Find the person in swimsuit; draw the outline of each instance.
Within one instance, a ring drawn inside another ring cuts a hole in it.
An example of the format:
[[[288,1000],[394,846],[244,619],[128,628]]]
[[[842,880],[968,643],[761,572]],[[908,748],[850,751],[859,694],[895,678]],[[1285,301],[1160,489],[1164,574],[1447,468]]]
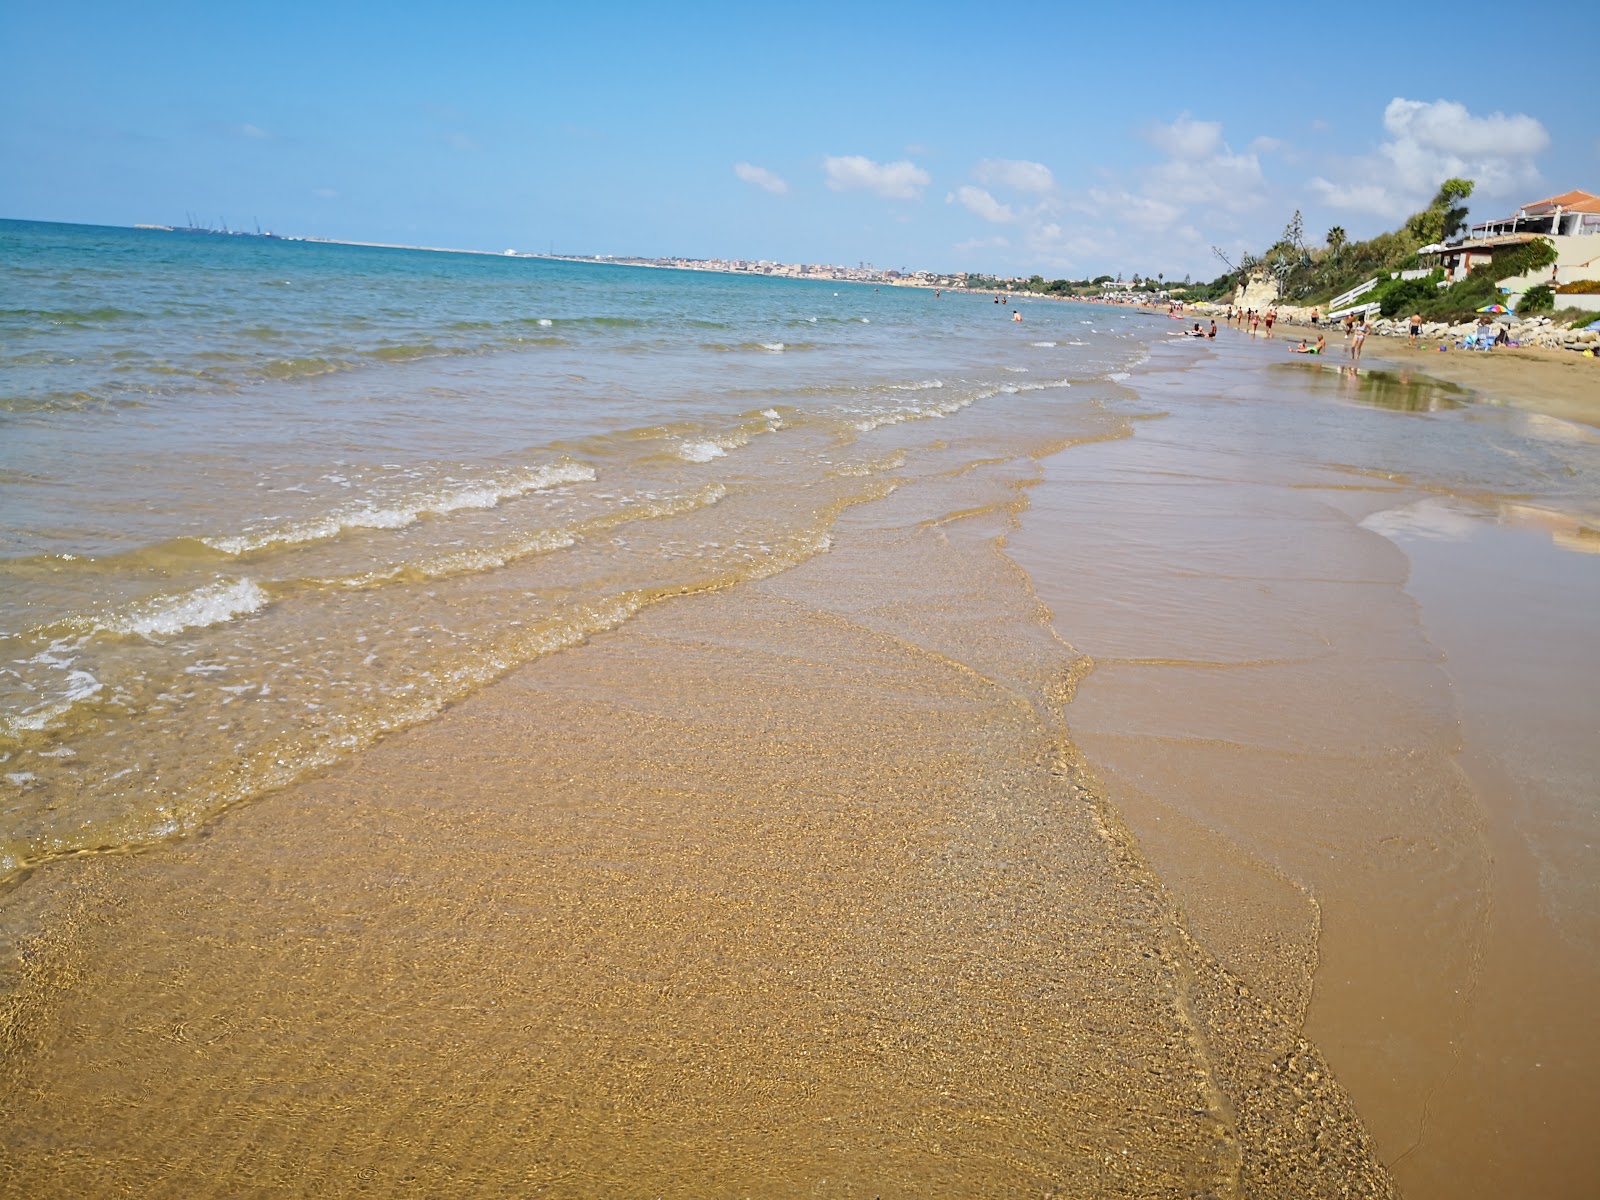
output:
[[[1358,363],[1361,356],[1362,346],[1368,334],[1369,328],[1365,318],[1354,328],[1350,351],[1351,359]]]
[[[1206,338],[1214,340],[1217,335],[1217,322],[1212,320]]]
[[[1268,310],[1265,320],[1266,330],[1266,335],[1269,339],[1273,336],[1272,331],[1273,325],[1277,317],[1277,311],[1275,307]]]
[[[1412,314],[1409,323],[1409,330],[1408,345],[1414,348],[1418,346],[1420,341],[1422,322],[1421,314]]]
[[[1250,319],[1252,336],[1258,335],[1261,317],[1255,310],[1251,310]]]

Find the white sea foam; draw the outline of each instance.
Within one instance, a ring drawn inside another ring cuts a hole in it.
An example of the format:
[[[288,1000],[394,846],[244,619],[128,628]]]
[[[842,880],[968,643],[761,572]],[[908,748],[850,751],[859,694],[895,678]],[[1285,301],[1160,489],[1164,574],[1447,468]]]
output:
[[[1114,382],[1121,382],[1126,380],[1131,377],[1128,372],[1123,372],[1119,371],[1110,373],[1104,377],[1109,381]]]
[[[1039,341],[1030,343],[1031,346],[1038,348],[1054,348],[1059,344],[1054,341]]]
[[[68,670],[61,689],[54,701],[11,715],[0,714],[0,736],[14,738],[24,733],[42,731],[51,727],[76,704],[93,697],[103,691],[103,684],[90,673],[83,670]]]
[[[686,461],[697,463],[704,463],[726,456],[727,450],[716,441],[681,442],[677,449],[678,455]]]
[[[158,597],[144,602],[123,613],[96,619],[93,627],[111,633],[149,637],[176,634],[186,629],[212,626],[261,610],[269,601],[267,594],[251,579],[238,579],[214,584],[177,595]]]
[[[1012,366],[1003,366],[1002,369],[1011,373],[1029,373],[1029,368]]]
[[[766,350],[776,352],[781,352],[785,350],[785,344],[781,342],[775,342],[773,343],[760,343],[761,347]]]
[[[545,318],[540,318],[537,322],[538,325],[542,327],[551,327],[554,323],[551,319]]]
[[[341,509],[327,515],[231,536],[201,539],[206,545],[230,555],[243,555],[275,545],[292,545],[331,539],[350,529],[402,529],[429,515],[442,515],[466,509],[486,509],[530,492],[580,482],[592,482],[598,477],[591,466],[565,460],[499,480],[446,488],[401,499],[387,506],[368,504]]]

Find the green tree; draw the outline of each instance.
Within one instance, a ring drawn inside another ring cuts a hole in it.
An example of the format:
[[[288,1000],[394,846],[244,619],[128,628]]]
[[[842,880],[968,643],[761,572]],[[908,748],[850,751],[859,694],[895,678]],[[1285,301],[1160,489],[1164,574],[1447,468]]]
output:
[[[1347,242],[1347,234],[1343,227],[1337,225],[1329,229],[1326,236],[1326,242],[1332,254],[1336,257]]]
[[[1444,182],[1427,208],[1407,219],[1404,230],[1416,240],[1417,245],[1437,243],[1455,234],[1464,226],[1468,210],[1466,205],[1456,203],[1468,199],[1474,188],[1473,181],[1452,177]]]

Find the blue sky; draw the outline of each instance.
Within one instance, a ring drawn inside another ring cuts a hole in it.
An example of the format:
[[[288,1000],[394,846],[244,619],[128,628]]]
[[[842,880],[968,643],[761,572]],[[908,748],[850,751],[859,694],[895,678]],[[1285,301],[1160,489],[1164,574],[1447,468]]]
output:
[[[74,4],[0,7],[0,216],[106,224],[181,223],[187,213],[294,234],[484,249],[748,258],[1075,276],[1112,272],[1217,275],[1211,247],[1263,249],[1299,207],[1313,241],[1336,223],[1358,238],[1392,226],[1452,173],[1479,178],[1475,217],[1573,187],[1600,192],[1600,156],[1591,39],[1561,32],[1575,8],[1519,20],[1508,6],[1471,3],[1388,12],[1374,6],[1302,15],[1291,5],[1086,7],[1060,4],[415,4]]]

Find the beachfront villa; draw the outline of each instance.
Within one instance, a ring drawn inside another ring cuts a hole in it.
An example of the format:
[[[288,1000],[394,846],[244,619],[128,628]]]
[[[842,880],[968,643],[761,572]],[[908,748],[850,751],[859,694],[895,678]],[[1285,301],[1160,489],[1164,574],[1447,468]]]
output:
[[[1510,295],[1519,296],[1537,284],[1561,284],[1600,279],[1600,195],[1575,190],[1520,206],[1513,215],[1472,225],[1465,240],[1422,248],[1422,256],[1435,256],[1448,281],[1462,280],[1473,268],[1491,262],[1495,256],[1541,237],[1551,242],[1557,253],[1557,261],[1549,268],[1504,280],[1501,287]]]

